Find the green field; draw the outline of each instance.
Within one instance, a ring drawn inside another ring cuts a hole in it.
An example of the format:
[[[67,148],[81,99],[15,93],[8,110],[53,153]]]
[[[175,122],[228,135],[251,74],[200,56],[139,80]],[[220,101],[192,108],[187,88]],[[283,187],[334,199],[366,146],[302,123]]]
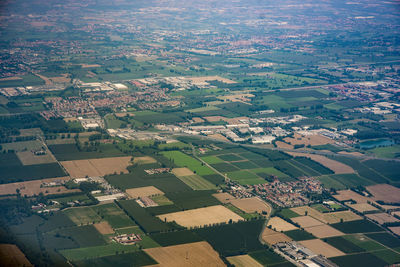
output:
[[[195,233],[191,231],[187,230],[181,230],[183,231],[179,231],[164,233],[160,233],[152,234],[150,235],[152,239],[162,246],[169,246],[188,243],[203,241],[205,239],[203,239]]]
[[[64,228],[60,230],[56,230],[59,235],[61,236],[65,236],[69,237],[73,240],[81,247],[86,247],[95,246],[106,245],[106,242],[104,237],[91,225],[87,225],[83,226],[67,228]]]
[[[192,191],[178,192],[172,192],[166,193],[166,197],[172,201],[178,207],[182,210],[192,209],[210,206],[217,205],[221,204],[216,198],[211,195],[217,191],[213,190],[199,190],[195,191],[191,190]]]
[[[280,263],[284,263],[288,261],[283,258],[283,257],[277,254],[270,250],[259,250],[261,251],[250,252],[249,255],[261,264],[265,266],[275,266]]]
[[[209,164],[213,164],[225,162],[219,158],[215,156],[207,156],[205,157],[201,157],[201,159],[205,162]]]
[[[117,203],[125,210],[125,211],[144,231],[148,233],[164,231],[169,230],[174,228],[172,226],[163,222],[146,211],[146,209],[142,208],[133,200],[122,200]]]
[[[227,175],[229,178],[243,185],[250,185],[266,183],[266,181],[255,174],[245,170],[240,170],[242,171],[229,172]]]
[[[301,229],[297,229],[295,230],[287,231],[284,233],[295,241],[299,241],[306,240],[315,239],[316,237],[309,233]]]
[[[178,176],[177,178],[179,179],[190,187],[194,190],[207,190],[216,189],[217,187],[211,183],[200,176],[198,175],[192,175],[188,176]]]
[[[162,206],[170,205],[174,203],[168,199],[168,198],[163,195],[158,195],[156,196],[149,197],[154,201],[159,205]]]
[[[135,252],[140,249],[136,246],[127,246],[115,243],[111,243],[106,245],[100,246],[95,246],[82,248],[62,250],[60,252],[65,258],[71,261],[76,261],[88,259],[92,259],[107,256],[111,256],[117,253],[122,254],[122,253]]]
[[[114,252],[118,255],[113,255],[97,258],[85,260],[73,261],[74,265],[81,267],[85,267],[96,266],[100,267],[115,266],[143,266],[156,264],[157,262],[155,261],[149,256],[144,252],[140,251],[131,253],[126,253],[122,254],[122,251],[116,251]]]
[[[202,176],[203,175],[210,175],[215,173],[215,172],[206,166],[202,165],[202,163],[195,159],[179,151],[164,151],[166,152],[161,152],[163,155],[172,161],[178,166],[181,167],[186,167],[188,168],[197,174]]]
[[[96,223],[100,222],[103,219],[90,207],[83,207],[81,208],[70,208],[63,211],[76,225],[81,226],[79,225],[84,225]]]
[[[115,229],[127,227],[136,225],[135,224],[127,215],[126,215],[124,211],[119,208],[115,203],[111,203],[107,204],[94,206],[91,207],[93,211],[95,211],[102,219],[107,221],[110,225],[111,227]]]
[[[340,223],[332,224],[331,226],[345,233],[358,233],[375,232],[379,232],[383,231],[383,229],[377,225],[369,221],[365,220],[355,220],[357,221],[352,221]]]
[[[194,230],[194,232],[211,244],[215,250],[224,256],[229,256],[236,255],[239,253],[246,253],[256,251],[263,249],[263,247],[258,238],[260,232],[264,223],[264,220],[252,220],[254,221],[242,222],[214,227],[210,227],[199,229]]]
[[[358,246],[352,242],[344,238],[345,237],[333,237],[325,239],[324,240],[324,241],[340,250],[341,251],[345,253],[353,253],[362,252],[366,250]]]

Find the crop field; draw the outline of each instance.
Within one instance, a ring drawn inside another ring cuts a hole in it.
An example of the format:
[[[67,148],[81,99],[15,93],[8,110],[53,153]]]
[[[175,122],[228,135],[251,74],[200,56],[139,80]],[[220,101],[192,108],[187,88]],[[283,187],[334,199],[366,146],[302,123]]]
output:
[[[100,222],[102,219],[96,212],[91,209],[91,207],[83,207],[81,208],[73,208],[67,209],[63,211],[65,215],[67,215],[77,226],[91,224]]]
[[[374,200],[380,200],[385,202],[386,203],[400,203],[400,189],[391,185],[387,184],[376,184],[378,185],[368,186],[367,189],[374,197]]]
[[[354,169],[349,166],[337,161],[333,160],[321,155],[311,154],[306,154],[300,153],[290,152],[291,155],[296,156],[303,157],[307,157],[319,163],[327,168],[331,170],[336,174],[354,173]]]
[[[316,178],[323,184],[323,186],[328,189],[342,190],[347,188],[348,187],[341,183],[337,180],[327,175],[325,176],[321,176]]]
[[[133,162],[135,164],[147,164],[156,163],[157,161],[153,158],[149,156],[143,156],[141,157],[134,157]]]
[[[324,238],[343,235],[345,234],[332,227],[328,225],[319,225],[317,226],[316,226],[304,228],[306,231],[315,236],[318,238]]]
[[[342,236],[342,238],[354,244],[364,250],[368,252],[370,252],[380,250],[384,250],[385,248],[383,245],[367,237],[363,234],[354,234],[350,235]]]
[[[298,217],[292,218],[292,222],[293,221],[298,224],[303,228],[316,226],[319,225],[323,225],[323,223],[321,221],[317,220],[310,216],[302,216]]]
[[[385,177],[386,177],[393,181],[399,181],[400,179],[400,168],[398,162],[393,161],[375,160],[368,160],[362,163],[366,164],[369,168],[370,168],[377,172]]]
[[[115,233],[114,232],[113,228],[107,223],[109,222],[104,221],[103,222],[97,223],[93,225],[95,227],[98,232],[104,235],[111,234]]]
[[[96,229],[93,225],[86,225],[84,226],[74,227],[68,228],[64,228],[60,230],[56,230],[57,233],[62,236],[68,236],[72,238],[80,247],[91,246],[96,246],[105,245],[106,243],[105,239],[103,237]]]
[[[203,241],[203,239],[195,233],[191,231],[187,230],[183,230],[181,231],[177,231],[164,233],[160,233],[150,234],[151,238],[159,244],[164,247],[167,246],[191,243]]]
[[[366,251],[364,249],[358,246],[352,242],[343,237],[339,236],[338,237],[334,237],[326,239],[325,240],[327,243],[335,247],[341,251],[342,251],[345,253],[354,253]]]
[[[233,200],[235,200],[235,197],[228,193],[217,193],[212,195],[222,203],[229,203]]]
[[[28,165],[43,164],[56,162],[55,158],[53,156],[50,151],[46,150],[46,154],[44,155],[36,155],[31,151],[26,151],[16,152],[16,154],[23,165]]]
[[[301,216],[299,215],[295,212],[287,208],[288,209],[284,209],[280,211],[279,212],[278,214],[284,218],[286,219],[290,219],[295,218]]]
[[[297,227],[292,224],[288,222],[287,222],[279,217],[273,217],[269,219],[267,226],[270,226],[271,228],[272,229],[279,232],[285,231],[289,231],[298,229]]]
[[[350,211],[342,211],[326,213],[322,213],[310,207],[306,206],[302,206],[302,207],[291,208],[291,210],[299,214],[299,215],[303,215],[306,214],[324,223],[328,223],[329,224],[333,223],[337,223],[343,220],[344,222],[349,221],[355,220],[359,220],[362,218],[361,217]]]
[[[2,165],[0,162],[0,184],[5,183],[9,183],[42,179],[58,177],[64,177],[67,175],[58,163],[52,163],[29,165],[23,165],[18,158],[14,153],[8,153],[0,155],[0,161],[7,162],[7,165]]]
[[[236,223],[205,228],[195,229],[194,232],[211,244],[214,248],[217,251],[224,256],[232,256],[237,255],[244,252],[258,251],[264,248],[260,242],[258,238],[260,232],[261,232],[264,220],[254,220],[250,221],[243,221]]]
[[[116,157],[123,157],[127,155],[119,150],[112,144],[100,144],[98,150],[94,151],[82,151],[78,150],[76,144],[63,144],[59,145],[49,145],[49,148],[58,161],[67,161],[85,159],[103,158]]]
[[[179,179],[187,185],[194,190],[210,190],[218,188],[213,184],[198,175],[191,175],[189,176],[178,176],[178,180]]]
[[[299,241],[300,244],[311,250],[317,254],[319,254],[323,255],[328,258],[342,256],[346,254],[332,246],[327,243],[326,243],[319,239],[311,239],[313,240],[309,240]]]
[[[279,265],[282,264],[288,263],[283,257],[275,253],[270,250],[265,250],[265,249],[263,250],[252,252],[248,254],[258,262],[264,266],[275,266],[273,265],[280,266],[285,266],[283,265]]]
[[[370,253],[364,253],[360,254],[356,254],[343,256],[339,257],[335,257],[330,259],[331,260],[339,266],[347,267],[358,266],[382,266],[382,267],[387,265],[387,263],[381,259]]]
[[[379,232],[383,231],[383,229],[375,224],[366,220],[358,220],[354,221],[350,221],[341,223],[332,224],[331,226],[335,228],[344,233],[356,233],[375,232]]]
[[[235,256],[227,257],[227,260],[236,267],[261,267],[264,265],[262,265],[255,260],[255,259],[248,255],[237,255],[239,256]]]
[[[211,164],[212,167],[218,171],[224,173],[225,175],[225,173],[239,170],[240,169],[231,164],[224,162],[220,163]]]
[[[155,202],[160,206],[172,205],[174,203],[168,199],[168,198],[163,195],[157,195],[155,196],[151,196],[150,199],[151,199]]]
[[[262,234],[262,238],[264,242],[268,243],[269,245],[273,245],[280,242],[289,242],[293,240],[286,235],[282,233],[274,231],[266,227]]]
[[[250,198],[234,199],[230,200],[230,203],[241,210],[247,213],[252,213],[256,212],[260,214],[264,212],[268,214],[270,214],[272,210],[271,206],[269,204],[262,200],[256,197],[252,197]]]
[[[136,199],[137,198],[143,197],[147,197],[159,195],[164,195],[164,192],[153,186],[145,186],[147,187],[142,187],[127,189],[125,190],[128,195],[132,198]]]
[[[400,220],[386,213],[374,213],[372,214],[366,214],[365,216],[381,225],[387,223],[396,223],[400,222]]]
[[[354,188],[360,186],[368,186],[373,184],[375,183],[356,174],[336,174],[334,175],[330,175],[329,177],[337,182],[341,183],[343,185],[347,188]]]
[[[293,137],[294,138],[288,137],[284,138],[284,141],[292,145],[300,145],[304,144],[305,146],[309,145],[314,146],[329,144],[331,144],[335,142],[333,140],[323,136],[319,135],[313,135],[305,136],[295,133]]]
[[[206,166],[204,166],[197,160],[179,151],[166,151],[161,153],[168,158],[176,164],[177,166],[182,167],[186,167],[193,171],[195,173],[202,176],[203,175],[210,175],[215,173],[211,169]]]
[[[105,204],[93,206],[90,208],[97,213],[102,219],[107,221],[113,229],[126,228],[124,227],[134,226],[135,224],[125,213],[125,212],[118,207],[115,203],[107,203],[109,204]]]
[[[337,194],[333,196],[339,201],[344,201],[352,199],[358,203],[367,203],[370,199],[355,192],[351,190],[341,190],[336,192]]]
[[[1,262],[3,266],[33,266],[29,261],[24,254],[16,245],[8,244],[0,244],[0,262]]]
[[[303,230],[299,229],[295,230],[293,230],[285,232],[285,236],[286,234],[287,236],[295,241],[299,241],[306,240],[315,239],[316,237],[309,233]]]
[[[355,210],[362,213],[371,211],[375,211],[379,210],[375,207],[367,203],[359,203],[357,204],[348,204],[348,206],[349,206]]]
[[[41,193],[45,195],[61,194],[70,193],[77,193],[81,191],[78,189],[68,189],[64,186],[46,187],[40,186],[44,183],[47,183],[57,181],[67,181],[71,178],[67,177],[62,177],[58,178],[54,178],[38,180],[22,182],[5,184],[0,184],[0,195],[10,195],[15,194],[18,189],[22,196],[30,196],[37,195]]]
[[[181,266],[202,266],[206,265],[211,266],[226,266],[223,262],[219,257],[218,253],[205,241],[200,242],[171,246],[146,249],[144,251],[160,264],[162,266],[170,267]]]
[[[194,227],[199,227],[207,225],[211,225],[217,223],[229,222],[230,221],[236,222],[243,219],[240,216],[228,209],[223,206],[219,205],[217,206],[213,206],[183,211],[161,215],[157,216],[163,221],[172,222],[174,221],[178,224],[187,228]]]
[[[229,178],[243,185],[250,185],[266,183],[266,181],[255,174],[245,170],[241,170],[241,171],[230,172],[227,174]]]
[[[367,237],[372,239],[390,248],[400,248],[400,239],[399,239],[394,236],[390,234],[385,232],[386,233],[372,233],[366,234]]]
[[[158,188],[165,193],[170,192],[175,192],[188,191],[192,189],[172,174],[153,175],[151,176],[142,171],[134,169],[129,174],[115,175],[106,176],[105,178],[109,183],[118,188],[123,189],[127,189],[141,187],[150,186],[154,186]]]
[[[201,159],[205,162],[209,164],[213,164],[225,162],[219,158],[215,156],[207,156],[205,157],[201,157]]]
[[[164,231],[172,229],[173,227],[163,222],[159,219],[153,216],[143,208],[142,208],[133,200],[122,200],[117,203],[127,212],[127,213],[144,231],[148,233]]]
[[[93,177],[102,176],[115,173],[128,173],[127,167],[130,165],[131,157],[113,157],[111,158],[91,159],[83,160],[63,161],[61,163],[70,175],[71,177],[78,178],[87,177],[85,176]]]
[[[391,231],[397,235],[400,236],[400,226],[396,226],[394,227],[389,227],[390,231]]]
[[[219,205],[220,203],[216,198],[211,195],[216,192],[214,190],[197,190],[199,191],[189,190],[191,191],[177,192],[172,192],[166,193],[166,197],[172,201],[178,207],[183,210],[193,209],[202,207]]]
[[[82,260],[93,259],[109,256],[116,255],[116,253],[120,254],[138,251],[138,247],[134,246],[127,246],[115,243],[106,244],[106,245],[87,247],[61,250],[60,253],[67,259],[71,261],[78,261]]]
[[[82,267],[87,267],[91,266],[104,267],[110,266],[111,263],[114,266],[144,266],[156,264],[158,262],[154,261],[150,256],[148,256],[145,252],[140,251],[136,252],[131,252],[122,254],[107,256],[97,258],[75,261],[73,262],[75,266]],[[118,253],[119,251],[114,252]]]

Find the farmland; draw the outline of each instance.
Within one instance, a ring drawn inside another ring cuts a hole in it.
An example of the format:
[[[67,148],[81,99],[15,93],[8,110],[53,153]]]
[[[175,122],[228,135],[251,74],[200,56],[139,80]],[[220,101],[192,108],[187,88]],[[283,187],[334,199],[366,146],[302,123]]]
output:
[[[211,246],[206,242],[198,242],[196,243],[191,243],[179,245],[157,248],[145,249],[144,251],[148,254],[159,263],[163,266],[183,266],[188,264],[191,266],[199,266],[204,264],[214,266],[225,266],[225,265]]]
[[[130,163],[131,157],[112,157],[114,158],[91,159],[86,160],[66,161],[60,162],[70,175],[70,176],[75,178],[88,177],[86,176],[92,177],[103,176],[108,174],[119,173],[127,173],[127,167]]]
[[[209,206],[211,207],[201,208],[162,215],[157,216],[163,221],[174,222],[180,225],[188,228],[198,226],[210,225],[220,223],[226,223],[230,221],[236,222],[243,219],[231,211],[222,206]]]

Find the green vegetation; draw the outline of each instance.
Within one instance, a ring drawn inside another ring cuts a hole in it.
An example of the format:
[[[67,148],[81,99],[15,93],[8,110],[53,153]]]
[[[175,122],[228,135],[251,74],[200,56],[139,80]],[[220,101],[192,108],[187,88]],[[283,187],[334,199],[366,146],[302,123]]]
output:
[[[146,232],[148,233],[166,231],[174,228],[170,225],[161,221],[161,220],[147,212],[146,209],[142,208],[133,200],[122,200],[117,203],[128,215],[130,217]]]
[[[131,253],[118,254],[119,251],[116,251],[117,255],[115,255],[86,260],[76,261],[73,262],[76,266],[81,267],[97,266],[101,267],[114,266],[143,266],[156,264],[157,262],[155,261],[149,256],[144,252],[140,251]]]
[[[265,180],[264,180],[255,174],[245,170],[240,170],[242,171],[229,172],[227,175],[229,178],[243,185],[247,185],[260,184],[265,183]]]
[[[212,245],[214,249],[224,256],[228,256],[251,252],[256,251],[263,249],[263,245],[259,242],[258,237],[264,222],[264,220],[252,220],[254,221],[242,222],[237,223],[199,229],[193,231],[203,238]]]
[[[324,240],[324,241],[342,251],[345,253],[353,253],[366,251],[364,249],[356,245],[352,242],[344,238],[339,236],[340,237],[333,237],[325,239]]]
[[[379,232],[383,231],[383,229],[377,225],[369,221],[365,220],[359,220],[355,221],[352,221],[340,223],[332,224],[331,226],[345,233],[356,233],[375,232]]]
[[[178,176],[178,180],[179,179],[190,187],[194,190],[207,190],[216,189],[216,186],[201,177],[202,176],[196,175],[193,175],[189,176]]]
[[[202,176],[203,175],[210,175],[215,173],[211,169],[206,166],[205,166],[200,162],[193,158],[179,151],[167,151],[165,152],[161,152],[163,155],[169,159],[175,164],[180,167],[186,167],[193,171],[195,173]]]
[[[274,266],[277,264],[282,263],[286,263],[284,262],[290,263],[281,256],[276,254],[270,250],[261,250],[259,251],[250,252],[249,255],[261,264],[265,266]]]
[[[205,240],[200,237],[200,236],[193,232],[188,230],[183,230],[181,231],[177,231],[165,233],[160,233],[152,234],[150,235],[152,239],[162,246],[168,246],[197,242]]]
[[[306,240],[315,239],[316,237],[309,233],[301,229],[295,229],[297,230],[293,230],[285,232],[285,234],[291,238],[295,241],[299,241]]]

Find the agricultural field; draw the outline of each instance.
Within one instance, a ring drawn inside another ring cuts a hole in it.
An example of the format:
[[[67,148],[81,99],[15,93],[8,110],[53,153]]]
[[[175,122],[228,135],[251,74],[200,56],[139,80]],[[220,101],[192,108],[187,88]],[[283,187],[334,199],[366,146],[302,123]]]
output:
[[[313,239],[309,240],[299,241],[300,244],[311,250],[317,254],[321,254],[328,258],[342,256],[346,254],[327,243],[326,243],[319,239]]]
[[[391,185],[385,184],[376,184],[378,185],[369,186],[365,188],[373,195],[373,199],[376,201],[380,200],[386,203],[400,203],[400,189]]]
[[[134,199],[142,197],[147,197],[160,195],[164,195],[164,192],[153,186],[147,186],[145,187],[133,188],[125,190],[128,195],[132,198]]]
[[[277,232],[271,229],[267,228],[266,227],[261,236],[263,241],[270,245],[273,245],[280,242],[289,242],[293,240],[283,233]]]
[[[216,189],[216,186],[211,183],[200,176],[193,173],[190,169],[186,168],[173,168],[172,173],[179,179],[194,190],[209,190]]]
[[[223,206],[219,205],[217,206],[212,206],[204,208],[201,208],[184,211],[179,212],[160,215],[158,217],[163,221],[171,222],[175,222],[180,225],[188,228],[195,227],[201,227],[207,225],[211,225],[220,223],[235,222],[243,219],[241,217]]]
[[[102,176],[115,173],[128,173],[127,167],[131,164],[131,157],[115,157],[111,158],[91,159],[84,160],[64,161],[60,162],[67,171],[71,177],[75,178],[90,177],[95,177]]]
[[[274,230],[274,231],[281,232],[289,231],[298,229],[297,227],[290,223],[278,217],[273,217],[269,219],[267,226]]]
[[[97,231],[103,235],[113,234],[114,232],[113,228],[107,223],[109,222],[104,221],[102,222],[93,224]]]
[[[8,244],[0,244],[0,262],[5,266],[33,266],[26,257],[23,253],[16,245]]]
[[[192,266],[200,266],[204,265],[215,266],[226,266],[220,258],[218,254],[208,243],[203,241],[203,242],[190,243],[172,246],[155,248],[145,249],[143,250],[161,265],[166,267],[185,266],[189,265]]]
[[[227,260],[232,264],[237,267],[248,267],[246,266],[253,267],[260,267],[264,266],[255,260],[255,259],[248,255],[238,255],[240,256],[235,256],[227,257]]]
[[[51,195],[71,193],[77,193],[82,192],[78,189],[68,189],[64,186],[59,186],[45,187],[41,186],[45,183],[57,182],[62,181],[66,181],[70,180],[70,177],[61,177],[59,178],[55,178],[45,179],[30,181],[4,184],[0,184],[0,195],[12,195],[17,194],[17,190],[22,196],[31,196],[38,195],[41,193],[44,195]]]
[[[258,238],[264,224],[264,220],[253,220],[249,221],[241,221],[237,223],[201,228],[192,230],[198,235],[212,245],[215,250],[224,256],[233,256],[244,252],[245,253],[264,249]]]
[[[345,234],[332,227],[328,225],[319,225],[317,226],[308,227],[304,228],[304,229],[311,234],[318,238],[326,238],[336,236],[344,235]]]
[[[199,176],[215,174],[213,173],[215,172],[206,166],[203,166],[199,161],[179,151],[165,151],[167,152],[162,152],[162,153],[165,157],[169,159],[175,164],[180,167],[186,167],[188,168],[196,174],[201,175]]]

